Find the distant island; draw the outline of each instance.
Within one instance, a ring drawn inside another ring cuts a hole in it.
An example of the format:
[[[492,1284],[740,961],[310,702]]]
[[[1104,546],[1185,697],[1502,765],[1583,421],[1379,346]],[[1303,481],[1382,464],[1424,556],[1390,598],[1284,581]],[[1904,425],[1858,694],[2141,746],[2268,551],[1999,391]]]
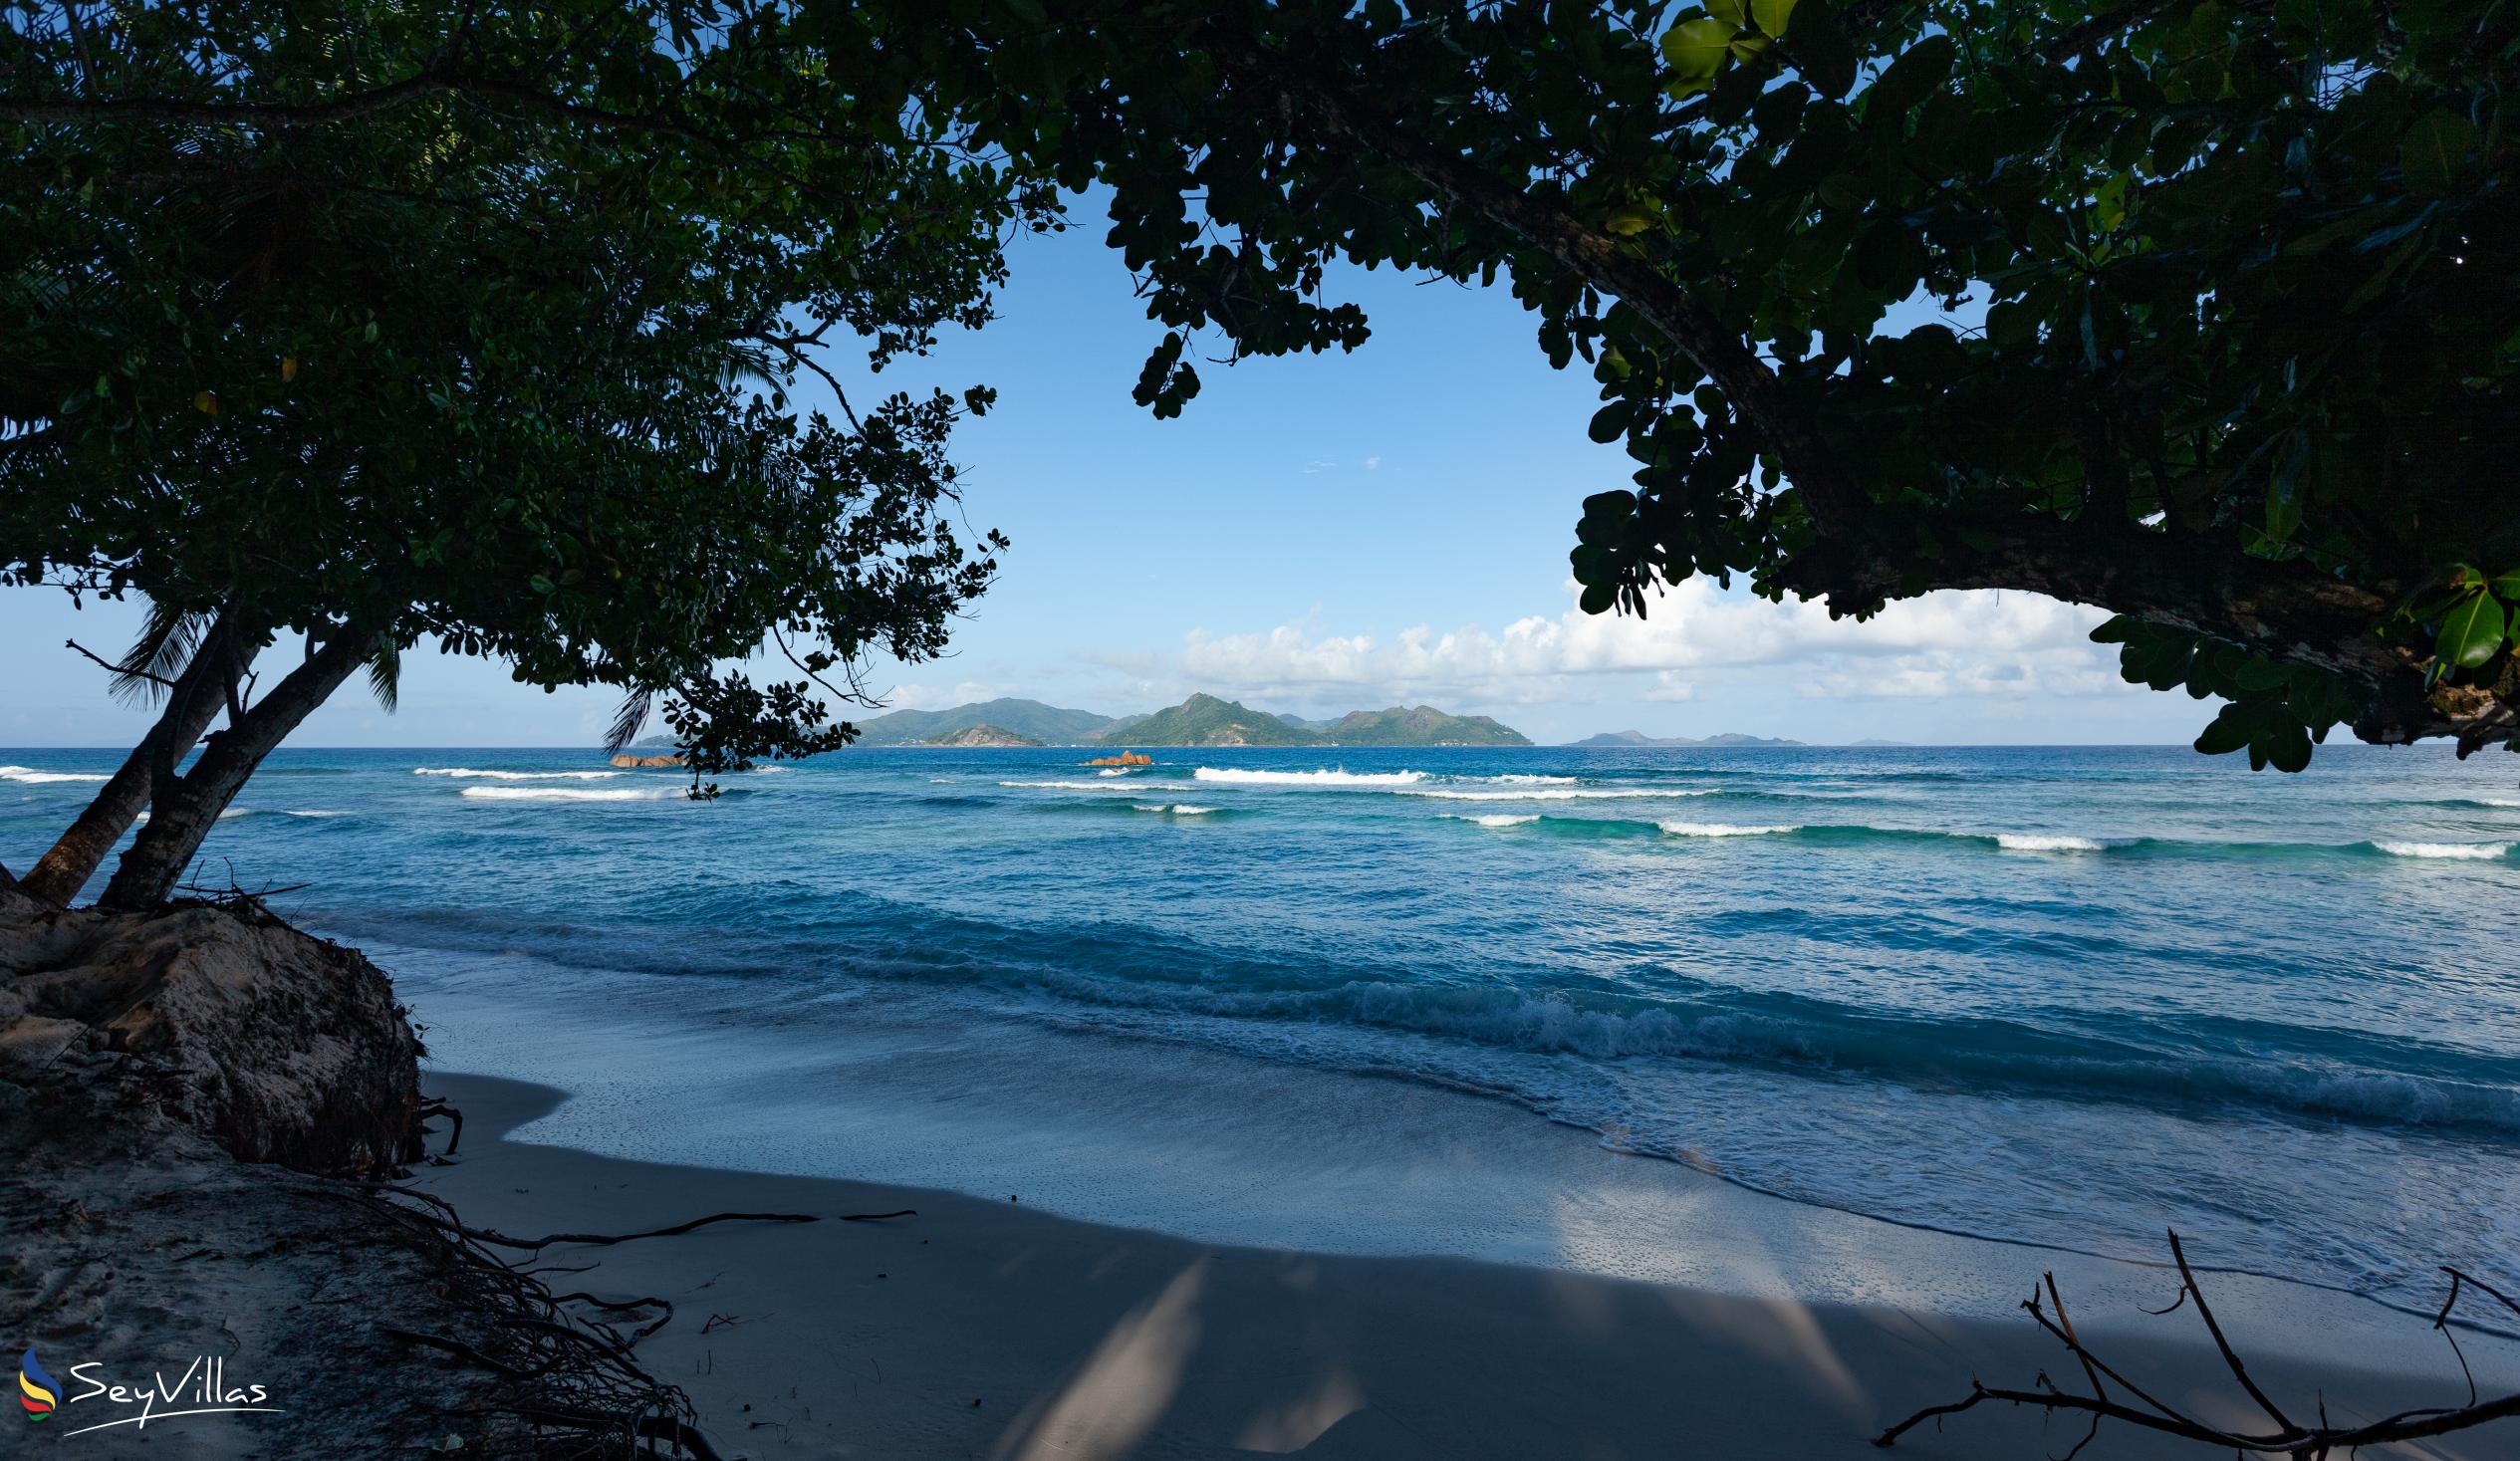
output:
[[[1691,747],[1744,747],[1783,748],[1802,747],[1808,744],[1797,740],[1760,737],[1737,733],[1724,733],[1704,738],[1673,737],[1667,738],[1648,737],[1638,730],[1596,734],[1571,745],[1581,748]]]
[[[1045,744],[1040,740],[992,724],[976,724],[932,737],[918,743],[923,746],[953,748],[990,747],[1037,747]]]
[[[1115,717],[1009,697],[933,711],[906,710],[877,717],[862,724],[859,744],[866,746],[933,746],[1137,745],[1171,747],[1343,747],[1529,746],[1528,738],[1488,716],[1456,716],[1426,705],[1356,711],[1326,722],[1267,712],[1200,692],[1175,705],[1149,714]]]

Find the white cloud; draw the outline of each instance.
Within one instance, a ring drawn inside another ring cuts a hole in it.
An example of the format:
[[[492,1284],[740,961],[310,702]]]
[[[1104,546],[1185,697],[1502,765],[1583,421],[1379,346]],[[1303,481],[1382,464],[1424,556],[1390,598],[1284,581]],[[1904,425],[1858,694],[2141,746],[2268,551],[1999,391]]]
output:
[[[894,710],[913,709],[927,710],[942,709],[998,698],[1012,692],[984,682],[965,680],[949,686],[938,685],[904,684],[883,694],[883,710],[862,710],[854,712],[862,718]]]
[[[1364,458],[1362,464],[1365,469],[1369,471],[1378,470],[1384,459],[1381,455],[1371,455]]]
[[[1566,698],[1580,677],[1651,674],[1646,700],[1686,700],[1707,680],[1779,679],[1804,696],[1825,698],[2085,695],[2123,689],[2110,652],[2086,637],[2106,612],[2027,594],[1944,592],[1893,605],[1869,622],[1831,618],[1818,603],[1773,604],[1691,579],[1648,604],[1648,617],[1586,614],[1572,606],[1554,617],[1533,614],[1492,633],[1475,625],[1441,633],[1421,624],[1384,641],[1371,635],[1320,635],[1299,624],[1221,636],[1198,629],[1186,636],[1178,664],[1186,679],[1224,691],[1302,699],[1357,687],[1408,695],[1448,693],[1501,703]]]

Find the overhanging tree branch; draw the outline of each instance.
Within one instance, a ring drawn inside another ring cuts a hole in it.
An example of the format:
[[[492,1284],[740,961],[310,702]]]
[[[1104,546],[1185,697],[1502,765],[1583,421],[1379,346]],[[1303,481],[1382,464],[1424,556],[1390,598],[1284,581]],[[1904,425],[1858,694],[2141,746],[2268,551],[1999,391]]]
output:
[[[1451,206],[1485,218],[1616,296],[1693,361],[1725,391],[1733,406],[1776,453],[1823,535],[1840,536],[1857,531],[1869,516],[1869,498],[1846,461],[1827,441],[1809,411],[1791,399],[1777,374],[1695,295],[1666,276],[1631,245],[1466,158],[1440,150],[1375,114],[1345,83],[1240,34],[1220,29],[1210,51],[1228,75],[1297,109],[1324,128],[1406,170]]]

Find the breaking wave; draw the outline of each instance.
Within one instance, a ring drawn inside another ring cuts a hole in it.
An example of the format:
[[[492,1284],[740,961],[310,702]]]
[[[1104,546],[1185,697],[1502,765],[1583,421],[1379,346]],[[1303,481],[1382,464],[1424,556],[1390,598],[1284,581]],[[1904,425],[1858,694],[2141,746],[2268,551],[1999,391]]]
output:
[[[1325,769],[1303,772],[1295,772],[1199,767],[1192,774],[1196,781],[1241,785],[1316,787],[1381,787],[1413,785],[1427,779],[1427,773],[1412,771],[1386,773],[1351,773],[1344,770]]]
[[[2419,858],[2487,860],[2505,857],[2517,844],[2511,842],[2489,843],[2448,843],[2377,840],[2369,845],[2391,855]]]
[[[414,768],[413,775],[503,781],[567,780],[596,780],[616,778],[626,774],[616,770],[538,771],[534,772],[464,768]]]
[[[685,796],[679,785],[667,787],[610,789],[495,786],[466,786],[460,794],[469,799],[512,801],[621,802],[677,799]]]
[[[109,774],[91,773],[48,772],[16,765],[0,766],[0,779],[28,784],[71,783],[89,782],[101,783],[110,780]]]
[[[1413,790],[1402,794],[1443,800],[1525,802],[1652,799],[1669,799],[1719,795],[1718,791],[1710,789],[1606,788],[1574,790],[1498,791]]]

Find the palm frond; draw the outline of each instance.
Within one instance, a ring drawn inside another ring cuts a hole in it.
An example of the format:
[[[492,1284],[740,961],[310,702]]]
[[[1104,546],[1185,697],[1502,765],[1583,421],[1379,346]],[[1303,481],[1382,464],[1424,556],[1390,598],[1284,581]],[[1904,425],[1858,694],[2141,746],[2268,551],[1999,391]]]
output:
[[[605,741],[605,751],[618,754],[637,736],[649,717],[654,696],[653,690],[636,690],[628,695],[617,710]]]
[[[398,709],[398,682],[400,666],[400,647],[396,641],[388,637],[381,640],[367,665],[370,688],[380,707],[390,715]]]
[[[209,614],[182,611],[152,601],[141,632],[120,662],[120,671],[109,682],[109,692],[117,701],[127,705],[154,706],[164,698],[169,682],[179,677],[189,666],[212,620]]]

